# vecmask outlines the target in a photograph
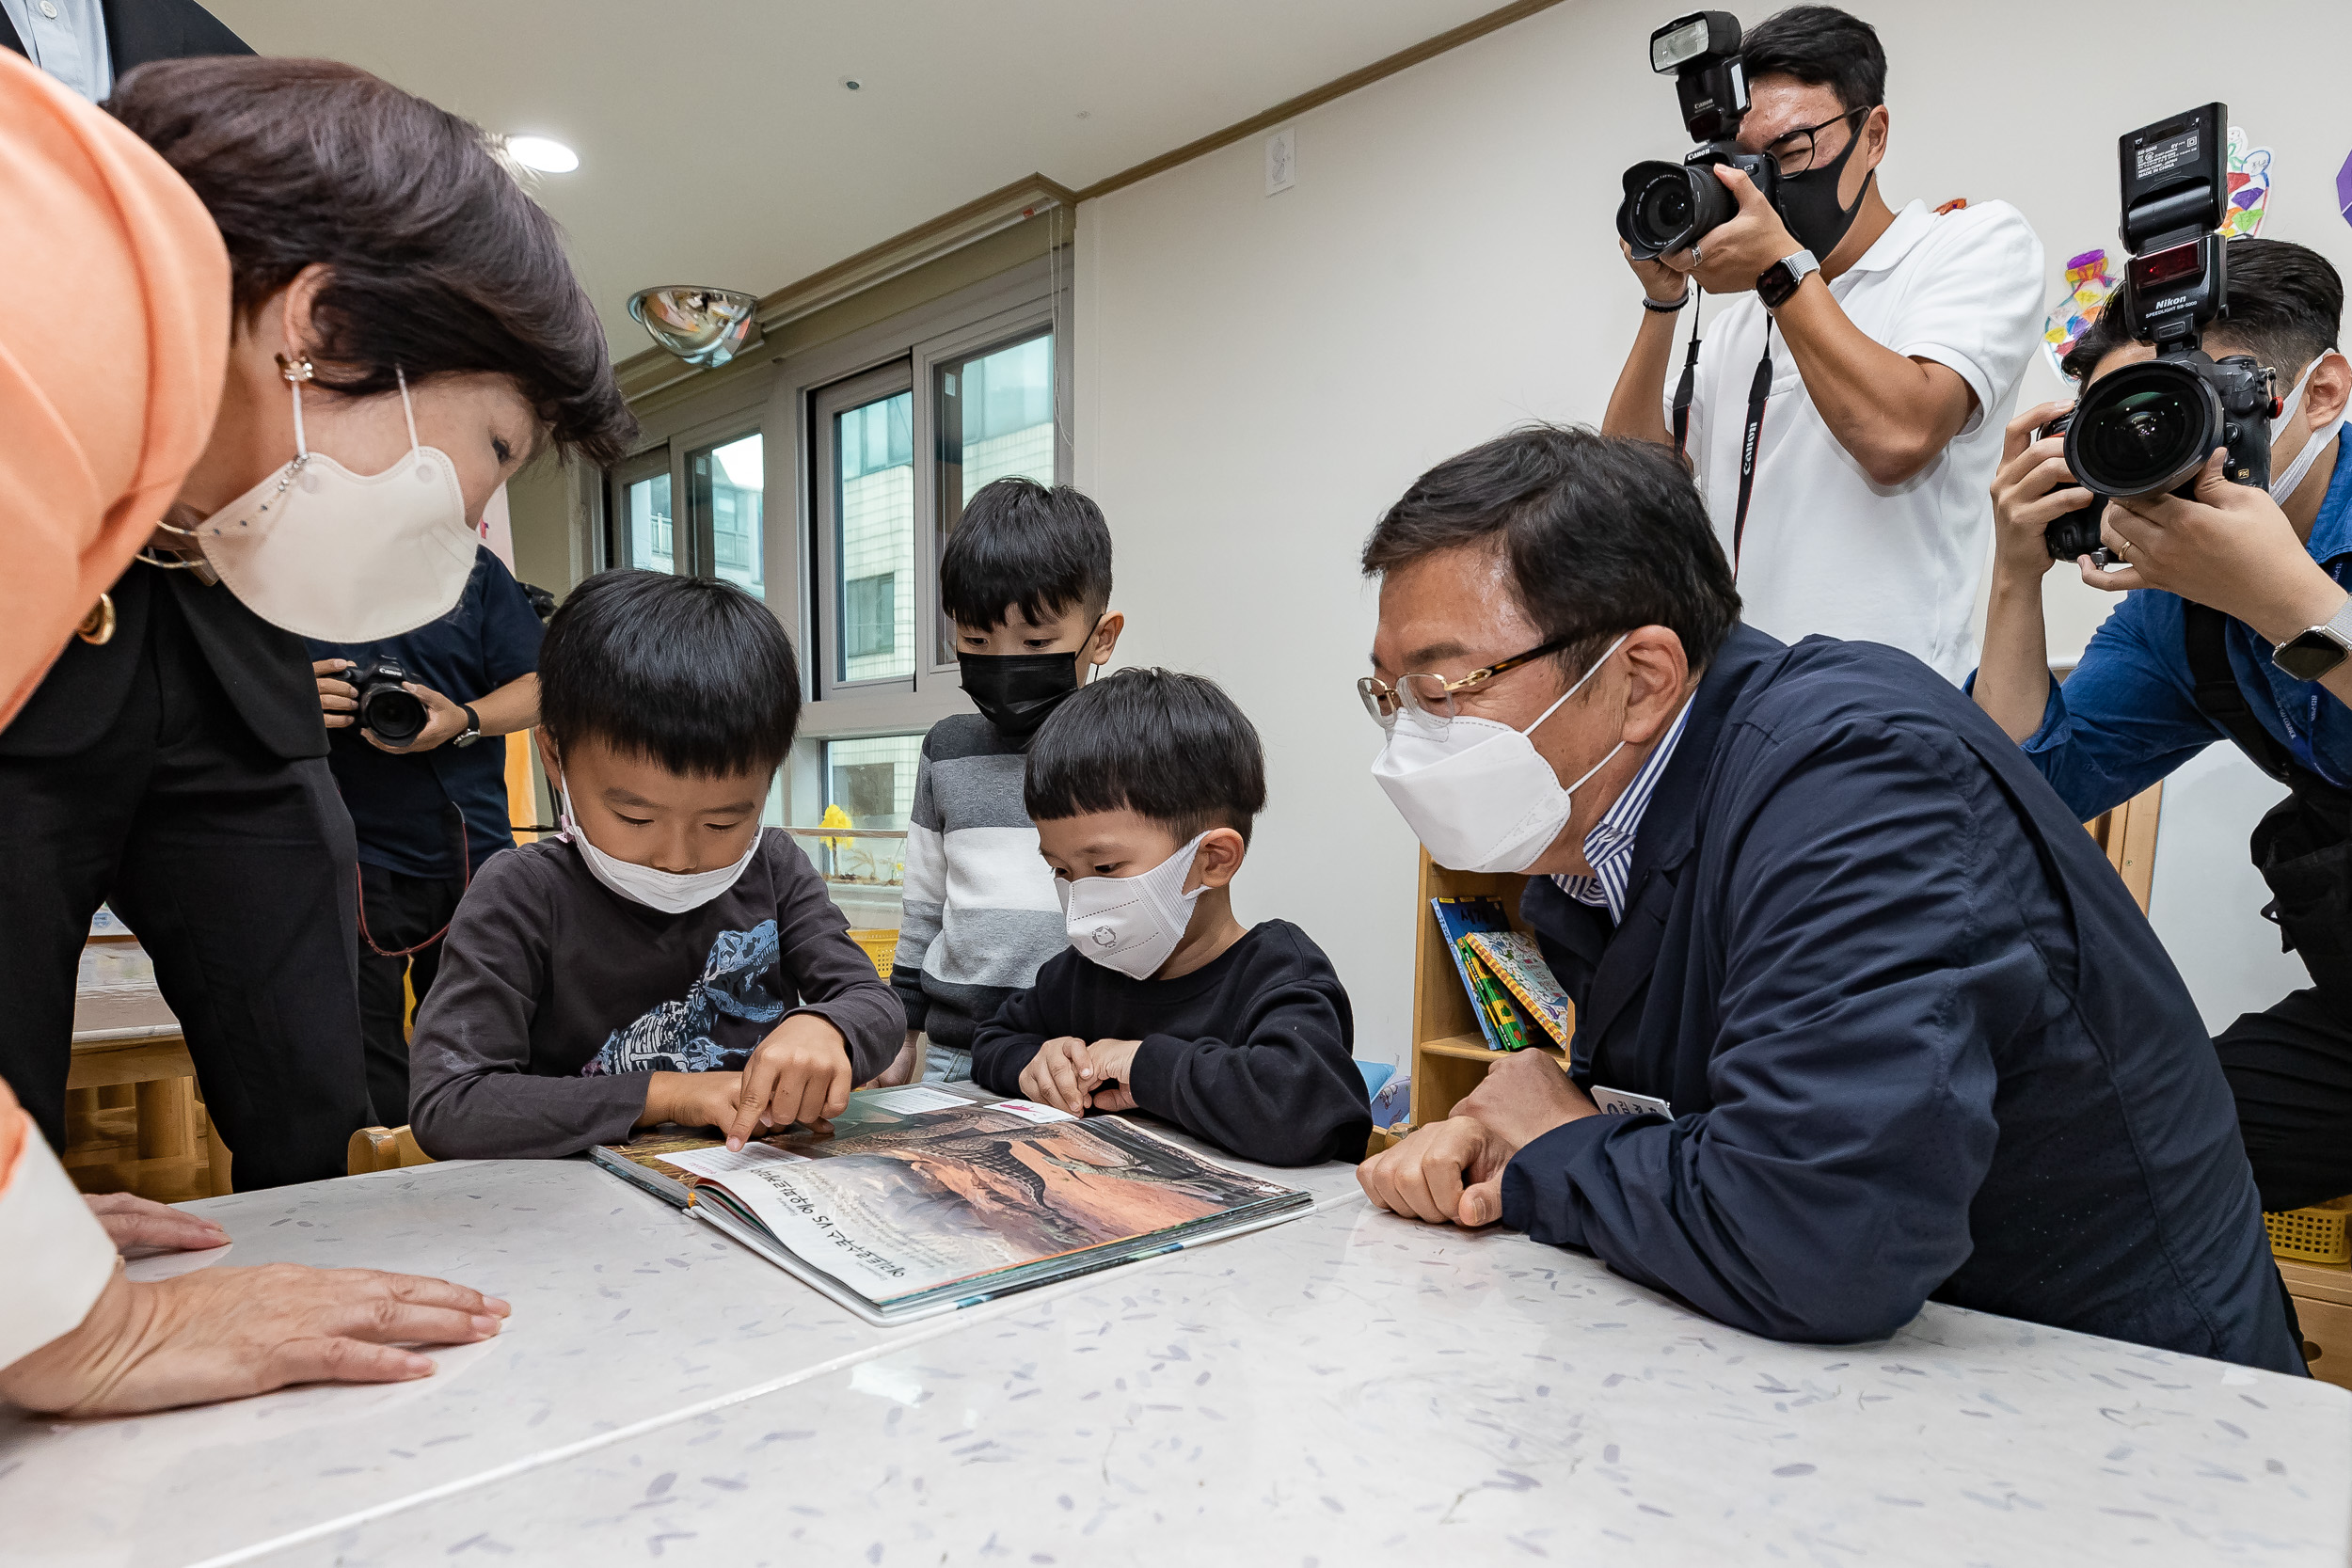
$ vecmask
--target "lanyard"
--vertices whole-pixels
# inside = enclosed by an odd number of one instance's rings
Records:
[[[1677,455],[1687,460],[1687,435],[1691,404],[1693,400],[1695,372],[1701,346],[1699,328],[1699,306],[1703,299],[1703,292],[1693,278],[1691,284],[1692,326],[1689,341],[1685,363],[1673,404],[1673,432]]]
[[[1735,517],[1733,565],[1736,578],[1740,563],[1746,518],[1749,511],[1761,430],[1772,377],[1772,362],[1770,345],[1773,322],[1768,313],[1764,352],[1758,362],[1750,391],[1742,439],[1739,487]]]

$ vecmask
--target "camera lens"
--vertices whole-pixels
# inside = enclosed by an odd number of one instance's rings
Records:
[[[362,689],[358,710],[360,726],[389,745],[403,745],[415,739],[426,725],[427,718],[424,703],[391,681],[371,682]]]
[[[2066,456],[2070,468],[2090,488],[2111,496],[2133,497],[2171,490],[2192,475],[2223,435],[2217,397],[2203,380],[2189,367],[2156,361],[2130,367],[2103,378],[2085,392],[2067,434]]]
[[[1654,243],[1662,245],[1687,230],[1693,214],[1693,205],[1688,180],[1678,175],[1653,181],[1637,198],[1635,221],[1637,228]]]

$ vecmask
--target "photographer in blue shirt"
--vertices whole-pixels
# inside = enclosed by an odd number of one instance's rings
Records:
[[[2352,463],[2342,460],[2352,366],[2337,349],[2344,293],[2338,272],[2319,254],[2295,244],[2245,238],[2228,245],[2227,311],[2204,334],[2210,355],[2249,354],[2273,372],[2284,408],[2272,420],[2269,492],[2227,483],[2209,462],[2190,500],[2166,496],[2109,504],[2101,531],[2120,568],[2076,562],[2087,584],[2127,594],[2096,633],[2062,689],[2048,673],[2040,578],[2052,564],[2043,536],[2050,521],[2095,499],[2072,483],[2058,436],[2034,437],[2066,404],[2043,404],[2012,420],[1994,490],[1997,546],[1983,656],[1970,689],[2079,817],[2089,819],[2149,787],[2215,741],[2231,741],[2292,792],[2255,829],[2252,856],[2276,897],[2264,911],[2307,965],[2314,985],[2235,1022],[2216,1039],[2265,1210],[2292,1209],[2352,1192]],[[2063,369],[2085,385],[2153,356],[2109,309],[2068,354]]]
[[[369,1092],[379,1122],[396,1126],[409,1119],[405,979],[421,1005],[437,971],[440,939],[471,876],[491,854],[513,845],[505,781],[506,745],[478,742],[534,726],[538,712],[537,661],[544,627],[528,592],[488,548],[478,546],[473,572],[456,607],[444,617],[410,632],[363,646],[308,641],[331,745],[329,763],[354,823],[358,846],[361,931],[358,987]]]

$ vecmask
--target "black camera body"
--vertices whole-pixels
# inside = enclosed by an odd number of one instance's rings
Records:
[[[1652,69],[1659,73],[1674,72],[1685,126],[1698,144],[1679,165],[1653,159],[1633,165],[1622,176],[1624,196],[1616,215],[1617,230],[1636,259],[1646,260],[1683,250],[1738,213],[1738,202],[1711,171],[1716,165],[1735,167],[1745,173],[1769,201],[1775,196],[1779,170],[1774,158],[1740,150],[1735,140],[1750,102],[1740,59],[1741,27],[1735,15],[1721,11],[1705,11],[1679,18],[1654,32],[1649,42]]]
[[[2216,102],[2120,137],[2122,242],[2132,254],[2115,301],[2134,337],[2155,347],[2156,358],[2113,372],[2086,389],[2071,415],[2044,429],[2065,429],[2067,467],[2086,487],[2104,498],[2193,493],[2194,479],[2215,447],[2225,448],[2225,475],[2233,483],[2261,487],[2269,483],[2269,420],[2279,413],[2274,372],[2245,355],[2215,359],[2201,348],[2204,327],[2226,313],[2227,245],[2216,231],[2226,214],[2227,107]],[[2082,519],[2089,516],[2090,550],[2097,549],[2096,508],[2056,520],[2044,535],[2054,558],[2082,555]]]
[[[430,719],[424,702],[405,689],[404,683],[416,681],[417,676],[395,660],[380,657],[345,673],[344,677],[358,691],[357,723],[389,746],[406,746],[420,736]]]

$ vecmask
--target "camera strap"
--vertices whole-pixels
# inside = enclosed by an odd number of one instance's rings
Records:
[[[1683,370],[1673,402],[1673,432],[1677,455],[1687,460],[1687,436],[1691,407],[1694,395],[1695,374],[1701,345],[1699,324],[1699,308],[1703,300],[1703,290],[1693,277],[1689,286],[1691,290],[1692,327]]]
[[[446,922],[429,936],[408,947],[388,951],[378,946],[367,926],[364,889],[357,885],[365,873],[359,863],[355,862],[358,928],[362,941],[375,957],[387,958],[407,958],[431,946],[445,936],[451,922]],[[469,888],[470,875],[469,848],[461,808],[451,802],[450,809],[457,822],[457,842],[461,869],[461,896]]]
[[[2339,810],[2352,803],[2352,796],[2305,767],[2262,725],[2238,685],[2228,656],[2226,637],[2230,618],[2211,607],[2185,600],[2184,641],[2197,708],[2220,728],[2259,768],[2300,796]]]
[[[1733,564],[1736,578],[1740,563],[1745,523],[1751,501],[1760,435],[1773,373],[1770,343],[1773,323],[1768,313],[1764,350],[1751,385],[1742,436],[1739,487],[1735,516]]]

